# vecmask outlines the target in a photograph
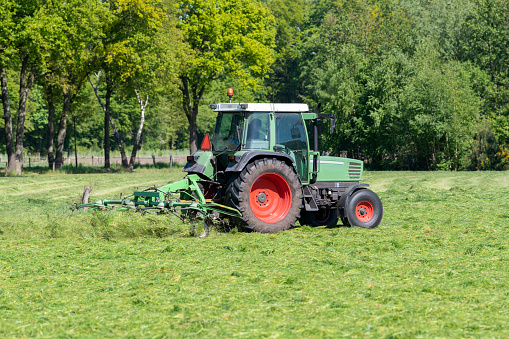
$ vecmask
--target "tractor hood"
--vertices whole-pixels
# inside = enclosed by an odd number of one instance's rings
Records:
[[[344,178],[348,178],[349,181],[360,181],[362,178],[363,166],[363,162],[359,160],[352,159],[339,157],[325,156],[320,156],[319,161],[319,168],[318,177],[317,181],[321,182],[336,181],[338,177]]]

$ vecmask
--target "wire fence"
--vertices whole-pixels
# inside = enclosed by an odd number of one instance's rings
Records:
[[[159,156],[153,155],[155,154],[149,156],[141,154],[136,156],[134,164],[143,165],[153,164],[154,166],[160,163],[168,164],[171,166],[175,164],[181,165],[186,163],[188,152],[174,152],[178,154],[168,154]],[[67,156],[63,158],[63,164],[72,165],[82,165],[96,167],[100,167],[104,166],[105,159],[104,155],[82,154],[78,153],[78,158],[73,154],[67,154]],[[48,161],[47,157],[36,154],[25,154],[22,163],[22,167],[25,168],[48,166]],[[116,155],[110,155],[110,167],[116,169],[122,167],[122,160],[120,154]],[[7,156],[2,154],[0,157],[0,168],[6,168],[8,161]],[[130,162],[130,156],[128,156],[126,161]]]

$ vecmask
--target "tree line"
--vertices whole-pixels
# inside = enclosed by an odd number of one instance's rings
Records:
[[[154,149],[188,148],[194,152],[204,134],[212,130],[215,117],[208,104],[225,101],[226,88],[234,87],[236,100],[247,102],[304,102],[313,107],[320,103],[322,111],[336,114],[336,131],[331,135],[325,127],[321,136],[321,149],[330,153],[364,159],[372,169],[456,170],[471,169],[507,169],[509,165],[508,145],[509,141],[509,3],[503,0],[261,0],[73,0],[62,2],[47,0],[3,0],[0,9],[0,80],[4,119],[0,121],[0,152],[8,154],[7,172],[21,174],[23,153],[38,152],[47,155],[49,168],[62,166],[65,152],[77,147],[104,151],[106,168],[110,166],[110,150],[120,151],[123,167],[132,169],[137,151],[142,147]]]

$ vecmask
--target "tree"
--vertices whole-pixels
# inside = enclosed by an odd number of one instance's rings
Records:
[[[337,118],[337,128],[333,135],[323,134],[324,147],[337,154],[344,151],[353,157],[365,157],[370,160],[372,166],[385,166],[383,162],[395,159],[398,146],[404,144],[403,135],[393,130],[400,128],[401,121],[397,103],[403,87],[409,74],[407,53],[411,51],[411,21],[404,12],[395,7],[391,1],[372,2],[359,0],[346,2],[336,0],[330,7],[330,1],[317,1],[311,11],[305,47],[307,58],[300,67],[303,71],[302,79],[307,79],[308,100],[311,104],[322,103],[322,111],[335,113]]]
[[[490,117],[492,126],[495,133],[499,138],[499,142],[509,144],[509,50],[506,45],[509,40],[509,3],[504,0],[473,0],[473,9],[463,25],[460,47],[458,54],[460,59],[472,62],[487,73],[490,77],[493,86],[489,89],[482,92],[485,103],[484,112]]]
[[[60,19],[46,4],[35,0],[16,2],[7,1],[3,4],[0,13],[1,22],[0,29],[0,80],[4,113],[5,131],[8,159],[7,173],[15,172],[19,176],[22,170],[23,152],[27,100],[36,76],[45,70],[43,61],[49,57],[49,52],[55,45],[58,40]],[[19,97],[16,132],[16,143],[14,144],[11,103],[7,83],[7,70],[9,66],[19,70]]]
[[[180,2],[179,27],[182,31],[184,41],[188,49],[189,58],[185,60],[179,74],[183,108],[189,122],[190,130],[189,148],[194,153],[197,149],[197,118],[200,102],[213,80],[229,75],[234,78],[242,79],[246,86],[252,86],[257,83],[252,77],[260,77],[266,74],[273,60],[273,53],[275,31],[272,26],[273,18],[268,9],[254,0],[211,1],[207,0],[186,0]]]
[[[116,14],[111,28],[111,34],[107,34],[105,38],[105,49],[98,65],[105,72],[106,88],[106,101],[104,105],[98,91],[98,87],[101,71],[96,73],[96,83],[89,81],[105,114],[105,153],[108,158],[104,166],[109,167],[109,133],[108,124],[112,127],[121,154],[123,167],[132,170],[144,127],[146,110],[149,100],[156,101],[158,95],[162,92],[170,90],[176,79],[175,75],[177,62],[174,57],[179,48],[178,33],[175,28],[174,20],[168,14],[169,7],[161,7],[149,1],[134,2],[124,1],[112,1],[110,9]],[[125,97],[136,95],[136,100],[140,108],[140,118],[133,142],[133,147],[129,163],[125,151],[123,141],[111,115],[110,99],[114,89]]]
[[[64,36],[64,41],[59,48],[54,50],[52,62],[57,66],[54,72],[59,81],[63,96],[62,112],[57,133],[57,144],[55,160],[55,168],[60,168],[63,163],[63,151],[66,134],[67,121],[71,112],[72,104],[92,68],[97,51],[102,49],[101,39],[105,31],[105,26],[110,21],[106,4],[96,0],[74,0],[63,3],[56,3],[55,9],[62,18],[62,29]]]
[[[466,161],[470,151],[474,134],[477,129],[480,117],[480,100],[471,87],[471,73],[467,67],[457,62],[444,62],[440,59],[438,50],[432,45],[426,44],[419,47],[417,52],[412,61],[415,70],[404,89],[400,102],[401,108],[408,123],[410,135],[408,142],[410,152],[415,156],[420,168],[430,170],[443,169],[456,170],[467,167]]]
[[[135,2],[123,0],[108,1],[114,18],[104,39],[105,48],[98,61],[97,67],[102,70],[96,73],[96,84],[89,80],[96,94],[98,100],[105,114],[104,132],[105,167],[109,168],[109,126],[111,125],[121,154],[123,167],[132,169],[144,124],[144,116],[149,96],[157,92],[156,87],[161,88],[167,87],[169,83],[174,82],[168,74],[175,74],[174,65],[178,63],[174,59],[175,51],[178,47],[178,36],[171,15],[171,7],[151,0]],[[131,157],[132,161],[128,162],[122,139],[111,116],[111,97],[114,90],[120,91],[123,96],[135,94],[140,107],[140,122],[134,143]],[[99,94],[98,89],[101,71],[105,74],[106,89],[105,104]],[[140,96],[141,87],[146,92],[147,96]],[[165,75],[160,71],[165,69]]]
[[[470,169],[475,170],[492,170],[497,169],[502,159],[498,155],[502,153],[501,149],[496,137],[487,121],[483,121],[481,127],[475,137],[475,141],[472,145],[471,162]]]
[[[276,19],[274,23],[276,29],[275,42],[275,60],[271,67],[270,76],[265,79],[265,83],[267,94],[267,99],[279,102],[297,102],[300,100],[299,95],[302,91],[301,84],[299,63],[304,55],[303,43],[304,39],[304,26],[308,18],[308,9],[311,4],[303,0],[267,0],[266,4]]]
[[[444,39],[418,37],[413,34],[414,19],[390,1],[380,1],[375,3],[361,0],[348,2],[338,2],[325,14],[319,28],[309,39],[310,56],[302,69],[310,81],[308,86],[310,103],[322,102],[324,111],[336,113],[338,130],[332,135],[325,133],[321,136],[327,148],[335,154],[348,150],[349,156],[366,159],[371,168],[446,169],[454,170],[466,168],[474,133],[477,129],[481,100],[476,92],[474,79],[480,77],[479,70],[469,64],[448,60],[447,53],[440,53],[436,43]],[[412,42],[420,39],[421,43],[413,47]],[[309,18],[316,20],[314,11]]]

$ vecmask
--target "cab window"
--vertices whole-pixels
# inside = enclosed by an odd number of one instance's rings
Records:
[[[247,128],[246,132],[244,148],[247,149],[262,149],[266,150],[269,149],[270,137],[270,123],[269,114],[265,112],[261,113],[251,113],[246,115],[246,124]]]

